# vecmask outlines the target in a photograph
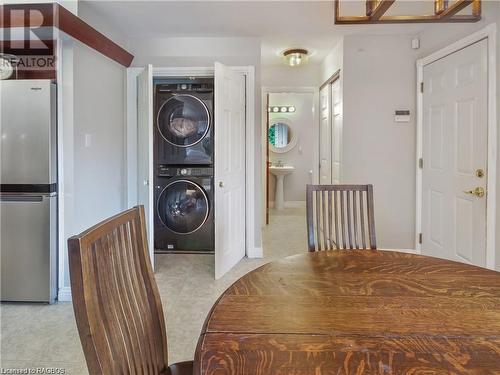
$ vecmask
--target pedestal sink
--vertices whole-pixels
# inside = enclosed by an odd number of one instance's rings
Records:
[[[278,210],[283,210],[284,206],[284,177],[289,174],[293,172],[295,168],[292,166],[269,166],[269,172],[276,176],[275,204],[275,208]]]

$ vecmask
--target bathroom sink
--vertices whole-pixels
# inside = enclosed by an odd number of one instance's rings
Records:
[[[269,166],[269,172],[276,176],[275,204],[275,208],[278,210],[282,210],[284,207],[284,177],[292,172],[296,169],[292,166]]]
[[[276,176],[284,176],[293,172],[296,169],[292,166],[270,166],[269,169],[270,173],[271,173]]]

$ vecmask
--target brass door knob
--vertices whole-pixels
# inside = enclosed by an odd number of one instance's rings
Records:
[[[464,191],[464,193],[469,195],[473,195],[480,198],[484,197],[485,193],[484,189],[481,187],[476,187],[475,189],[468,191]]]

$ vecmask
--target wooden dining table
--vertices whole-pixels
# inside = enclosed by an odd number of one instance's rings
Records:
[[[227,289],[214,305],[206,320],[200,336],[195,356],[195,374],[267,375],[274,374],[290,375],[351,374],[500,374],[500,273],[491,270],[446,260],[401,252],[374,250],[348,250],[305,253],[269,263],[245,275]]]

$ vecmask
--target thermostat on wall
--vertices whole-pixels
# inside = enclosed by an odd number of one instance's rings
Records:
[[[394,121],[398,123],[406,123],[410,122],[411,119],[409,110],[396,110],[395,112]]]

